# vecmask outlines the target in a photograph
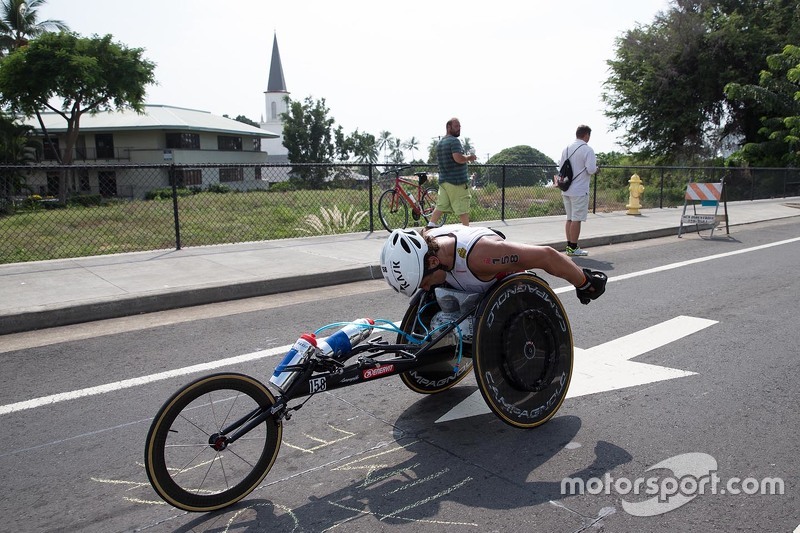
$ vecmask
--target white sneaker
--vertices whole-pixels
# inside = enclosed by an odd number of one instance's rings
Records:
[[[590,254],[588,252],[584,250],[579,247],[572,249],[574,248],[567,247],[566,252],[568,256],[577,256],[582,257],[587,256]]]

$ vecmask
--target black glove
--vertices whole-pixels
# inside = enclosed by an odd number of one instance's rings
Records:
[[[584,268],[583,271],[587,279],[586,283],[580,287],[576,288],[577,297],[578,297],[582,304],[588,304],[591,300],[595,300],[604,293],[607,280],[607,275],[599,271],[594,271]]]

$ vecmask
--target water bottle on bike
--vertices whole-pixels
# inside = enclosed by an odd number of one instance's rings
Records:
[[[304,363],[317,349],[317,340],[313,333],[303,333],[286,354],[284,358],[281,362],[275,369],[269,381],[273,385],[283,393],[287,391],[296,378],[299,372],[295,370],[286,370],[287,367]]]
[[[329,357],[335,359],[343,359],[350,353],[353,347],[366,339],[373,330],[374,320],[367,318],[361,318],[348,324],[330,336],[319,339],[312,333],[305,333],[298,339],[284,357],[283,361],[276,367],[269,382],[282,392],[286,392],[300,373],[296,370],[286,370],[289,366],[304,364],[313,354],[318,353],[323,357]]]
[[[361,318],[348,324],[330,336],[317,340],[317,345],[322,355],[336,359],[340,359],[345,357],[351,352],[352,347],[367,339],[372,332],[374,324],[374,320],[370,318]]]

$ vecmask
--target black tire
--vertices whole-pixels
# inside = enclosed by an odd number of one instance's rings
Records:
[[[164,501],[180,509],[192,512],[208,512],[226,507],[242,499],[258,486],[273,466],[281,444],[282,425],[280,420],[271,417],[223,450],[217,450],[212,445],[223,426],[247,417],[249,413],[275,405],[275,398],[263,384],[252,378],[241,374],[225,373],[203,377],[189,384],[174,394],[161,408],[153,421],[147,436],[145,454],[146,473],[154,489]]]
[[[436,206],[438,198],[438,188],[432,186],[425,189],[421,197],[421,211],[426,221],[428,221]],[[443,213],[437,224],[446,224],[447,214]]]
[[[457,346],[442,349],[452,351],[452,358],[437,361],[400,374],[401,381],[410,389],[421,394],[435,394],[449,389],[465,378],[472,371],[472,349],[470,344],[464,343],[462,347],[462,358],[459,364],[457,358]],[[407,310],[400,326],[401,330],[407,334],[417,333],[424,336],[424,330],[417,320],[417,310],[429,300],[415,298]],[[428,324],[435,313],[440,310],[434,299],[430,305],[424,308],[422,320]],[[398,334],[397,343],[404,343],[408,340],[402,335]],[[459,367],[457,372],[453,369],[458,362]]]
[[[532,428],[547,422],[560,407],[567,393],[572,373],[573,349],[571,330],[567,315],[559,299],[544,281],[533,274],[525,272],[507,277],[494,286],[477,309],[474,346],[474,366],[479,389],[491,411],[508,424],[520,428]]]
[[[382,224],[388,232],[396,229],[403,229],[407,227],[408,223],[409,210],[407,204],[403,198],[399,196],[395,189],[390,189],[383,192],[380,197],[378,203],[378,214]]]

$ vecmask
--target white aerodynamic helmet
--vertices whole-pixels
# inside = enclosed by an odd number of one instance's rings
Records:
[[[424,258],[429,249],[421,235],[413,230],[403,230],[397,229],[392,232],[383,247],[380,262],[382,273],[388,284],[397,291],[409,297],[419,288],[425,270]]]

